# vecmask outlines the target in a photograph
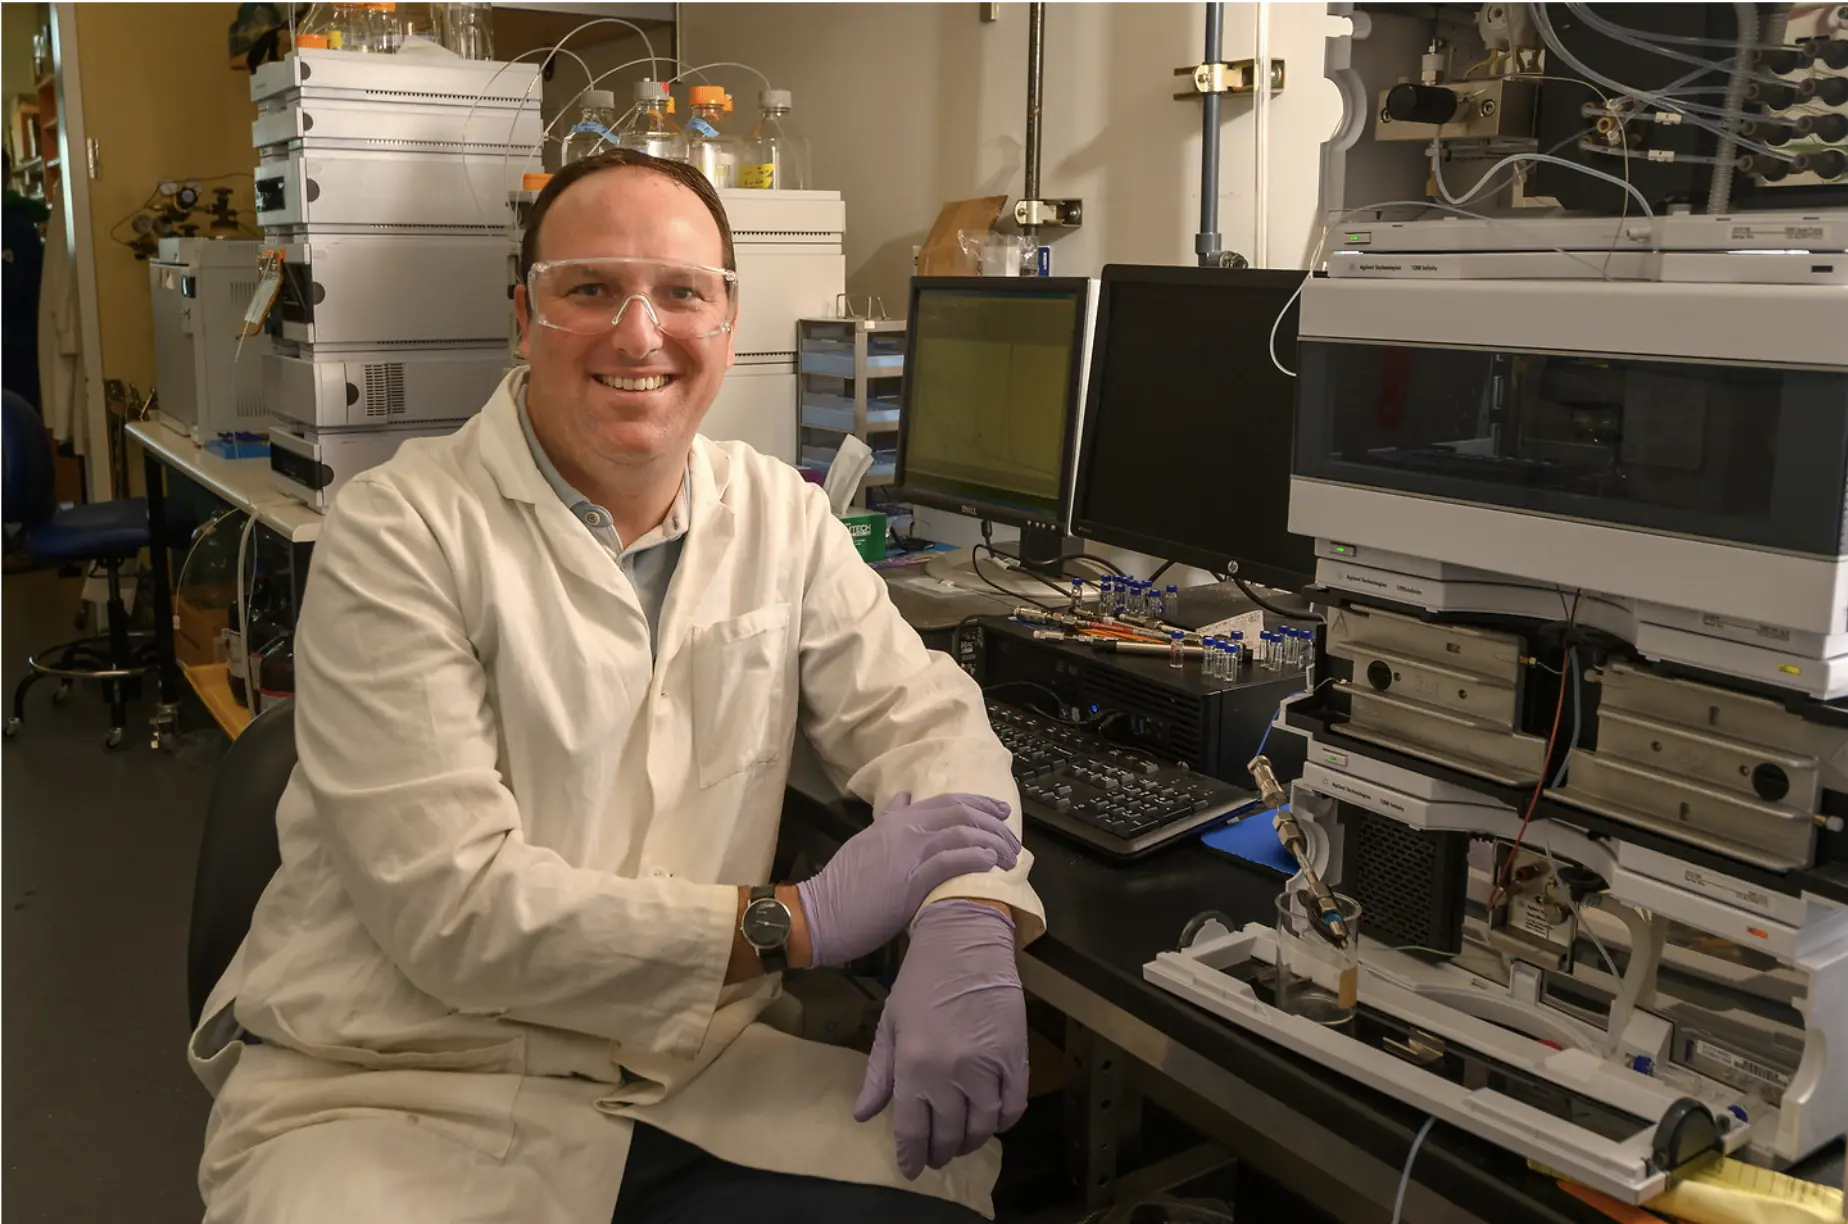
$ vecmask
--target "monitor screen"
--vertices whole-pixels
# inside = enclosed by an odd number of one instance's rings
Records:
[[[1076,419],[1081,413],[1089,319],[1089,281],[1070,278],[919,278],[913,282],[903,386],[897,482],[905,499],[1014,524],[1064,525]]]
[[[1110,265],[1104,270],[1072,518],[1075,535],[1219,572],[1235,561],[1242,577],[1294,590],[1314,579],[1314,541],[1287,531],[1292,449],[1294,381],[1274,366],[1269,349],[1272,326],[1288,305],[1276,334],[1276,353],[1288,365],[1296,354],[1298,306],[1289,301],[1305,276],[1299,272]]]

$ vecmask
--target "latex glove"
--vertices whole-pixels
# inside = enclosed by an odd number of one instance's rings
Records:
[[[798,885],[815,966],[839,966],[878,950],[905,929],[931,891],[956,876],[1015,866],[1021,843],[1005,822],[1010,810],[1004,801],[970,794],[948,794],[913,803],[909,794],[897,794],[868,827],[846,842],[818,874]]]
[[[1026,1109],[1028,1076],[1026,1013],[1016,962],[1012,919],[987,905],[964,899],[929,904],[916,918],[908,950],[880,1020],[863,1088],[854,1108],[855,1120],[866,1122],[892,1103],[898,1167],[908,1179],[915,1179],[925,1166],[941,1168],[953,1158],[973,1152],[995,1134],[1013,1127]]]

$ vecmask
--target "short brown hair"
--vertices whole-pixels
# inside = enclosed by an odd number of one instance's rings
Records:
[[[724,269],[735,271],[736,265],[732,233],[723,205],[711,183],[703,173],[686,163],[655,157],[637,150],[617,148],[570,163],[554,174],[535,200],[522,238],[520,258],[520,278],[525,282],[534,263],[538,262],[539,236],[543,220],[557,199],[579,181],[606,170],[633,168],[658,174],[686,188],[699,198],[713,218],[721,235]]]

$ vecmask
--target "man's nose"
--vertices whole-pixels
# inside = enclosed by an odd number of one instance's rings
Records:
[[[611,339],[621,353],[630,357],[644,357],[662,348],[662,333],[652,304],[644,295],[636,294],[626,299],[619,309],[611,333]]]

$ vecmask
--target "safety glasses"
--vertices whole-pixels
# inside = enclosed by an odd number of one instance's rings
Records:
[[[681,340],[701,340],[731,330],[736,314],[736,272],[726,269],[637,258],[609,257],[538,262],[530,268],[527,285],[533,318],[541,325],[580,336],[599,335],[619,325],[630,305],[639,302],[654,326],[663,334]]]

